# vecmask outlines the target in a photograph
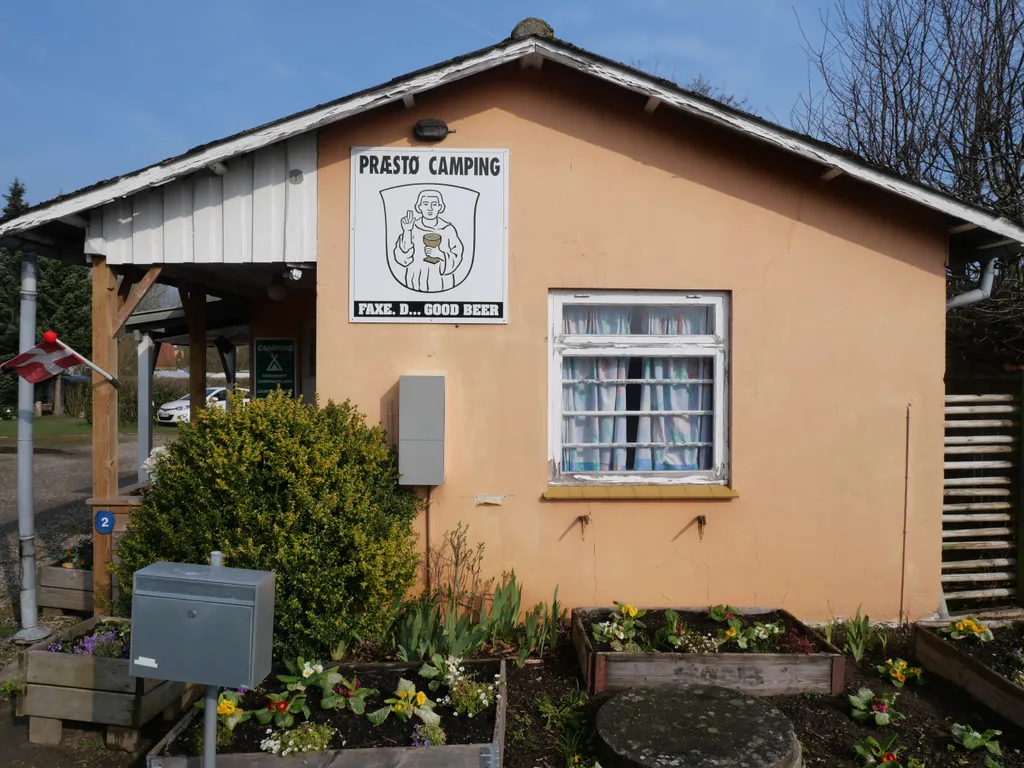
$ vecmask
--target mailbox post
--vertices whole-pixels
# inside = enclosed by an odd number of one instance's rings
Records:
[[[203,768],[213,768],[216,749],[217,706],[220,688],[256,688],[271,671],[272,655],[275,574],[268,572],[222,567],[221,552],[213,552],[210,566],[159,562],[135,572],[133,582],[130,670],[132,675],[164,680],[202,684],[206,685]]]

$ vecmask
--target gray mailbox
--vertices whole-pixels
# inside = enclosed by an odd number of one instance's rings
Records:
[[[274,608],[274,573],[268,572],[200,565],[159,562],[136,571],[133,582],[130,672],[135,676],[232,688],[255,688],[271,670]]]

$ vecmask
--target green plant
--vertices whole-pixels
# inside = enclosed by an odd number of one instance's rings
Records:
[[[20,692],[20,686],[18,682],[14,680],[5,680],[0,683],[0,698],[6,699],[13,698]]]
[[[433,711],[437,703],[428,699],[423,691],[417,692],[415,684],[407,679],[401,678],[393,697],[384,700],[384,706],[366,715],[370,723],[374,725],[381,725],[386,721],[390,714],[394,713],[396,717],[404,722],[408,721],[414,716],[418,717],[425,725],[436,725],[440,723],[440,717]]]
[[[411,746],[416,747],[437,746],[446,744],[446,734],[439,724],[428,725],[424,723],[420,723],[414,726]]]
[[[1002,756],[1001,748],[996,738],[1002,734],[1001,730],[990,729],[980,733],[972,727],[954,723],[951,727],[951,734],[958,744],[968,750],[974,750],[983,748],[991,755]],[[985,768],[998,768],[998,764],[987,754],[984,761]]]
[[[520,642],[516,662],[517,667],[521,669],[525,665],[526,661],[534,651],[539,649],[541,656],[547,639],[546,627],[548,622],[549,609],[546,603],[540,601],[534,608],[525,613],[523,623],[523,636]]]
[[[922,678],[923,670],[918,667],[910,667],[907,661],[899,658],[894,659],[887,659],[885,663],[876,667],[880,674],[890,680],[895,687],[901,688],[909,681],[923,682]]]
[[[639,647],[635,640],[637,632],[646,628],[639,619],[645,615],[647,611],[637,609],[631,605],[613,601],[618,609],[611,612],[609,621],[592,624],[592,635],[597,642],[608,642],[615,651],[638,651]]]
[[[66,548],[58,561],[62,566],[66,565],[71,568],[86,570],[91,570],[93,561],[93,545],[91,539],[85,539],[75,546],[71,548]]]
[[[862,766],[887,765],[891,768],[924,768],[924,763],[914,758],[909,758],[904,762],[900,756],[907,748],[903,746],[895,746],[899,734],[893,734],[887,739],[881,742],[873,737],[868,737],[854,744],[853,748]]]
[[[739,609],[726,604],[719,604],[709,608],[708,616],[713,620],[720,623],[736,617],[740,614]]]
[[[546,730],[570,731],[582,726],[584,718],[584,708],[589,700],[588,694],[577,686],[572,690],[565,693],[557,703],[552,700],[548,694],[542,694],[536,701],[538,711],[545,720],[544,726]]]
[[[509,729],[509,736],[511,743],[521,747],[525,751],[537,751],[541,749],[541,744],[537,736],[537,732],[534,726],[534,718],[529,714],[524,713],[513,715],[512,721],[512,725]]]
[[[939,633],[948,635],[952,640],[960,640],[970,638],[976,639],[980,642],[990,642],[993,638],[993,633],[991,629],[971,618],[964,618],[952,621],[947,627],[938,630]]]
[[[250,719],[252,712],[244,710],[238,705],[242,695],[238,691],[226,690],[219,694],[217,707],[218,723],[218,734],[217,741],[219,746],[226,746],[233,741],[233,732],[237,725]],[[194,706],[200,710],[206,709],[204,700],[198,700]]]
[[[304,718],[308,719],[310,714],[305,695],[297,692],[278,694],[266,694],[267,702],[263,709],[256,710],[252,713],[260,723],[265,725],[273,721],[274,725],[281,728],[287,728],[293,725],[296,714],[302,714]]]
[[[326,750],[335,734],[336,730],[330,726],[306,722],[293,729],[270,735],[261,742],[260,746],[261,750],[285,757],[291,754],[296,754]]]
[[[877,726],[885,726],[897,721],[902,720],[905,716],[895,710],[894,704],[898,694],[893,693],[877,696],[868,688],[861,688],[856,694],[847,696],[852,708],[852,718],[857,722],[862,723],[872,720]]]
[[[452,657],[444,658],[436,654],[430,662],[423,665],[418,674],[429,681],[428,689],[433,692],[443,686],[448,689],[447,695],[438,701],[443,704],[449,704],[460,714],[466,714],[471,717],[487,708],[497,697],[497,683],[500,675],[495,675],[494,683],[482,683],[468,675],[460,659]]]
[[[324,709],[331,709],[348,710],[357,715],[364,714],[366,707],[366,699],[380,693],[375,689],[362,687],[359,679],[355,676],[349,680],[340,675],[341,679],[322,695],[320,707]]]
[[[417,599],[402,603],[397,616],[393,624],[392,633],[397,651],[397,658],[404,662],[412,662],[433,656],[441,645],[442,623],[441,613],[436,599],[424,596]]]
[[[719,630],[717,641],[719,646],[734,643],[741,649],[749,649],[755,652],[770,652],[775,650],[781,637],[785,636],[785,625],[779,621],[766,623],[757,622],[752,626],[745,626],[741,618],[730,618],[726,620],[728,628]]]
[[[547,624],[547,645],[549,650],[553,650],[557,644],[559,630],[565,623],[567,615],[567,609],[563,607],[558,598],[558,585],[555,585],[554,592]]]
[[[446,613],[441,629],[440,640],[440,648],[448,655],[461,658],[475,656],[487,641],[488,635],[488,626],[486,622],[476,621],[470,611],[466,611],[459,615],[454,612]]]
[[[500,642],[511,644],[517,640],[519,632],[519,616],[521,609],[521,589],[514,570],[503,573],[502,582],[495,587],[488,618],[489,632],[489,642],[493,646]]]
[[[284,663],[289,674],[277,676],[279,681],[285,684],[288,691],[302,691],[310,687],[316,687],[325,692],[330,690],[342,677],[338,672],[331,670],[326,670],[320,662],[306,661],[300,656],[295,663],[287,659]]]
[[[858,607],[854,617],[844,622],[844,651],[851,653],[857,663],[861,662],[869,651],[878,643],[879,639],[877,628],[872,625],[868,615],[861,616],[861,606]]]
[[[341,637],[334,649],[330,650],[330,656],[332,661],[337,662],[342,661],[348,654],[350,645],[360,643],[362,640],[361,634],[355,632],[351,632]]]
[[[688,627],[685,622],[681,622],[678,613],[672,609],[665,609],[665,624],[655,634],[655,645],[667,645],[678,651],[688,653],[712,653],[718,651],[718,644],[712,636],[703,634]]]
[[[832,646],[836,633],[837,625],[837,621],[835,616],[829,605],[829,610],[830,616],[829,620],[825,622],[822,628],[823,633],[827,642]]]
[[[233,408],[205,410],[195,421],[180,425],[177,439],[168,444],[158,481],[144,494],[118,547],[121,563],[114,568],[122,586],[120,610],[129,615],[133,572],[157,560],[191,563],[207,562],[211,550],[222,550],[226,566],[275,572],[275,655],[327,657],[341,639],[355,634],[376,639],[386,627],[389,606],[413,585],[418,562],[412,523],[423,506],[410,489],[401,487],[394,454],[379,426],[370,427],[350,404],[306,405],[278,391],[267,396]]]

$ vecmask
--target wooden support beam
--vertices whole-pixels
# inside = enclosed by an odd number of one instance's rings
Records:
[[[830,168],[821,175],[821,179],[824,181],[829,181],[834,179],[843,174],[844,172],[841,168],[835,167]]]
[[[539,70],[543,67],[544,58],[541,54],[535,53],[531,53],[524,56],[520,59],[520,67],[523,69],[534,69]]]
[[[108,498],[116,496],[118,491],[118,403],[117,390],[98,374],[92,374],[92,458],[93,498]],[[92,358],[96,365],[117,377],[117,340],[109,332],[117,312],[118,299],[116,276],[103,257],[93,256],[92,264]],[[104,565],[110,562],[111,535],[93,533],[94,579],[94,611],[96,615],[108,614],[112,610],[110,572]]]
[[[117,312],[116,316],[112,322],[110,332],[112,337],[117,337],[124,325],[157,280],[162,270],[162,266],[156,265],[150,267],[143,277],[132,286],[123,305]]]
[[[189,331],[189,382],[190,420],[195,421],[201,409],[205,407],[206,377],[206,296],[205,287],[200,284],[190,284],[178,290],[184,310]]]
[[[647,114],[652,114],[658,107],[661,103],[661,99],[651,96],[647,101],[645,105],[644,110]]]
[[[415,99],[413,93],[406,93],[402,98],[403,104],[406,109],[412,109],[415,105]]]
[[[996,241],[979,246],[975,250],[979,251],[988,250],[1013,244],[1015,245],[1020,244],[1018,240],[1013,238],[1003,238]]]
[[[956,225],[949,227],[949,234],[958,234],[972,230],[978,228],[978,225],[974,223],[964,223],[962,224]]]
[[[219,176],[224,176],[228,171],[227,167],[223,162],[217,161],[207,166],[210,171]]]

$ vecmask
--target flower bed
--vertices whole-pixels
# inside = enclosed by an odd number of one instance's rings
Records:
[[[60,613],[64,611],[91,613],[94,606],[93,595],[92,544],[91,540],[87,540],[75,548],[66,550],[59,560],[39,566],[37,570],[37,601],[39,606],[48,612]]]
[[[921,622],[914,626],[914,654],[926,669],[954,683],[993,711],[1024,728],[1024,622],[977,621],[969,618],[950,622]]]
[[[133,677],[129,674],[128,649],[129,620],[97,617],[81,623],[60,634],[56,639],[44,641],[22,652],[20,660],[23,689],[18,697],[17,715],[29,717],[29,739],[34,743],[55,743],[60,741],[63,720],[108,725],[107,745],[134,750],[138,729],[159,713],[184,699],[188,692],[188,685]]]
[[[672,682],[709,683],[756,695],[811,693],[837,694],[843,690],[844,654],[786,611],[769,608],[691,608],[641,610],[618,604],[618,609],[580,608],[572,612],[572,640],[590,694],[620,691],[636,686]]]
[[[505,726],[505,664],[498,661],[469,661],[449,667],[443,659],[425,664],[379,663],[326,668],[306,661],[293,665],[292,673],[271,677],[257,691],[222,692],[219,704],[218,765],[272,766],[315,766],[388,768],[409,765],[479,768],[483,765],[500,766]],[[146,757],[149,768],[189,768],[199,765],[202,733],[202,714],[193,710]]]

